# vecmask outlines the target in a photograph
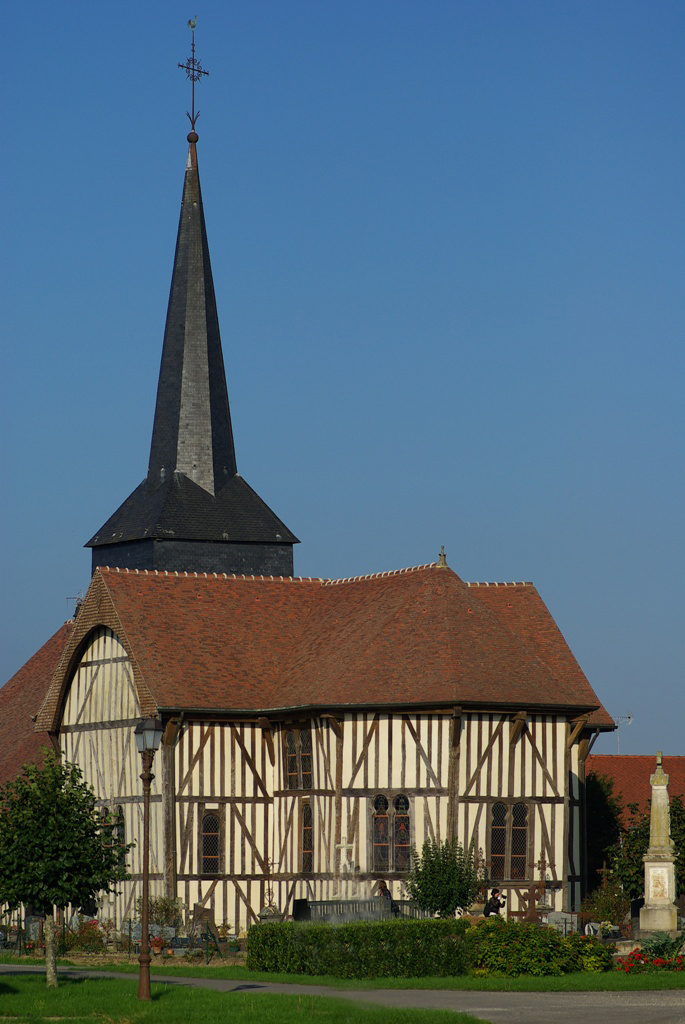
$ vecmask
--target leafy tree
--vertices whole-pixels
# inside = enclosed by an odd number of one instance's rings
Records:
[[[624,892],[633,899],[644,894],[644,867],[643,858],[649,846],[650,826],[650,812],[641,812],[636,804],[628,804],[630,814],[629,823],[620,840],[614,847],[611,860],[611,877],[622,886]],[[685,891],[685,806],[680,796],[676,795],[670,800],[670,818],[671,834],[677,856],[675,863],[676,879],[676,891],[681,892]]]
[[[641,896],[644,892],[644,867],[643,858],[649,845],[650,825],[649,813],[639,811],[637,803],[628,804],[629,818],[628,825],[612,852],[611,863],[611,879],[619,884],[624,892],[632,899]]]
[[[630,909],[630,898],[615,879],[607,879],[606,883],[597,888],[583,900],[581,907],[581,915],[583,919],[599,923],[608,921],[615,925],[621,925]]]
[[[63,908],[70,904],[81,906],[101,892],[112,892],[116,882],[129,876],[122,862],[122,847],[113,840],[113,829],[117,822],[97,807],[94,793],[83,780],[80,768],[75,764],[61,761],[53,752],[46,752],[42,764],[25,765],[19,777],[0,788],[0,901],[15,910],[21,903],[30,904],[46,916],[45,926],[47,987],[57,986],[53,906]]]
[[[586,778],[587,861],[587,872],[588,888],[591,893],[602,882],[600,873],[605,863],[609,863],[614,850],[620,842],[623,807],[621,797],[613,793],[614,779],[591,771]]]
[[[473,903],[477,895],[486,885],[486,879],[479,854],[472,850],[465,852],[462,845],[456,840],[447,840],[443,843],[428,838],[423,844],[420,855],[414,848],[412,852],[412,869],[404,887],[408,894],[421,908],[442,917],[452,917],[457,909],[465,910]]]

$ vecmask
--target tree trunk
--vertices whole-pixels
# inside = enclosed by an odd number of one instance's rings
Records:
[[[49,914],[45,919],[44,928],[45,951],[46,965],[46,982],[47,988],[56,988],[58,984],[56,966],[56,961],[55,922],[53,915]]]

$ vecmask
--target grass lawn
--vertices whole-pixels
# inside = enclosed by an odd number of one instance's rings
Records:
[[[153,983],[151,1002],[138,1002],[136,987],[127,981],[103,979],[61,980],[57,990],[47,991],[43,977],[5,974],[0,977],[0,1021],[7,1018],[17,1024],[59,1020],[68,1024],[178,1024],[200,1021],[204,1024],[226,1024],[226,1020],[238,1020],[243,1024],[303,1024],[306,1020],[323,1024],[450,1024],[479,1024],[474,1017],[447,1011],[396,1009],[352,1003],[346,1000],[300,995],[251,994],[246,992],[225,993]]]
[[[627,991],[685,989],[685,973],[664,972],[655,974],[630,976],[617,971],[596,974],[581,973],[555,977],[510,977],[488,976],[484,977],[462,976],[453,977],[389,978],[353,980],[332,977],[256,972],[237,966],[206,966],[202,964],[183,966],[159,960],[151,964],[152,976],[203,977],[244,982],[269,982],[361,990],[384,989],[431,989],[487,991]],[[92,965],[74,964],[68,960],[58,960],[58,964],[73,967],[79,971],[96,970],[137,975],[138,968],[137,959],[130,962]],[[0,963],[45,965],[42,959],[1,955]]]

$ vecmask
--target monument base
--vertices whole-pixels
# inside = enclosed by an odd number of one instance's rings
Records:
[[[673,939],[677,932],[677,907],[672,904],[667,906],[655,907],[643,907],[640,911],[638,938],[646,938],[654,932],[668,932]]]

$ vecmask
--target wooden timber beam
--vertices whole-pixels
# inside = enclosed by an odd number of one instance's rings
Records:
[[[599,734],[599,730],[586,730],[586,733],[580,741],[578,747],[578,753],[579,761],[585,762]]]
[[[275,765],[275,751],[273,735],[271,722],[265,717],[259,717],[257,721],[262,730],[262,736],[266,744],[270,762],[272,767]]]
[[[338,739],[341,739],[343,735],[343,728],[340,719],[331,714],[326,713],[321,715],[321,719],[327,720],[330,725],[333,732]]]
[[[568,722],[570,730],[567,740],[567,748],[570,749],[578,738],[587,724],[589,716],[581,716],[581,717]]]
[[[162,743],[167,746],[171,746],[174,742],[179,728],[179,724],[178,720],[169,720],[165,726],[162,739]]]
[[[526,711],[520,711],[513,716],[510,725],[510,734],[509,741],[512,746],[516,743],[523,731],[526,725],[528,714]]]
[[[452,731],[452,747],[458,752],[460,744],[462,710],[461,706],[454,706],[452,713],[453,728]]]

